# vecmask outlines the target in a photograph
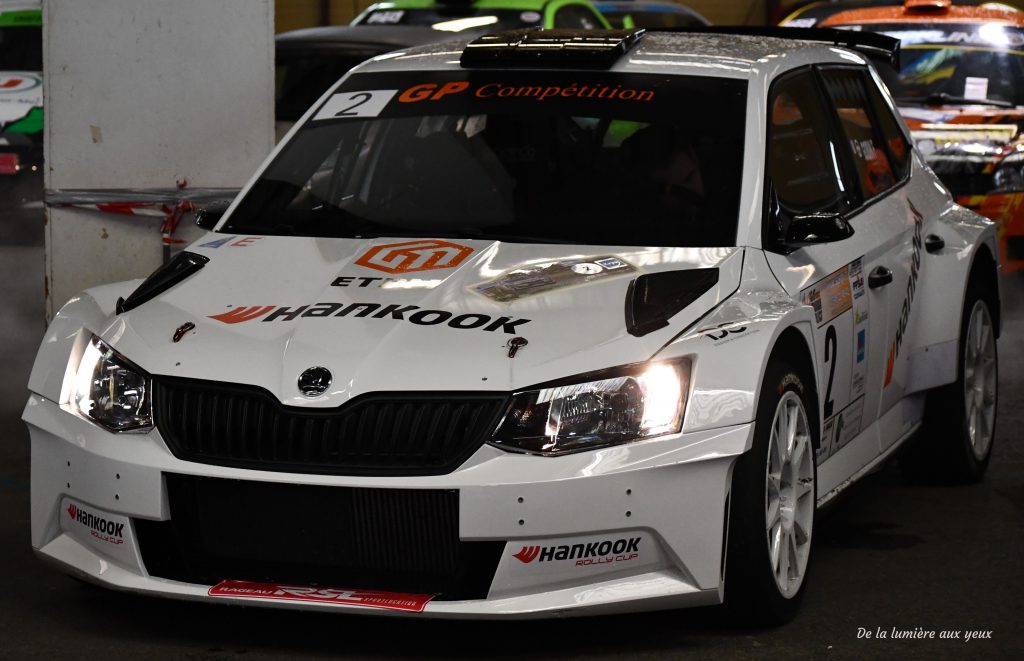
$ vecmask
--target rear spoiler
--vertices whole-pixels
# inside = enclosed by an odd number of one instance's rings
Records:
[[[900,40],[877,33],[842,29],[822,28],[767,27],[731,26],[705,26],[688,28],[659,28],[658,31],[682,33],[736,35],[786,39],[813,42],[845,48],[856,51],[869,58],[899,69]]]

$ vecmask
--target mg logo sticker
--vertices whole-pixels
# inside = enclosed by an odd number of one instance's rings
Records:
[[[377,246],[368,251],[354,262],[358,265],[392,274],[402,274],[421,271],[458,267],[472,252],[474,248],[442,240],[418,240]]]

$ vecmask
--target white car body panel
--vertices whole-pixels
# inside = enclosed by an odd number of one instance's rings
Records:
[[[540,617],[552,614],[585,614],[719,603],[722,597],[727,503],[735,459],[751,447],[759,391],[771,354],[785,336],[806,346],[823,434],[818,454],[818,501],[824,503],[895,450],[921,423],[925,390],[954,381],[961,306],[968,276],[980,249],[996,256],[994,224],[955,205],[918,155],[909,180],[852,218],[855,235],[841,242],[808,246],[785,255],[762,249],[767,102],[770,84],[781,73],[815,63],[865,64],[860,56],[844,49],[766,39],[649,34],[611,70],[748,79],[746,136],[736,248],[684,248],[531,244],[453,239],[468,256],[455,266],[384,280],[389,274],[364,265],[368,252],[411,238],[339,239],[209,234],[188,249],[211,259],[200,272],[136,309],[116,315],[115,303],[138,287],[138,280],[88,290],[68,303],[55,318],[42,342],[29,382],[30,397],[24,413],[32,439],[32,545],[43,559],[107,587],[180,598],[319,610],[362,610],[352,605],[210,596],[208,587],[149,576],[137,548],[131,519],[169,520],[165,473],[312,486],[459,490],[459,540],[505,542],[486,600],[430,601],[421,615],[443,617]],[[363,394],[392,391],[466,391],[511,393],[545,382],[621,365],[684,357],[693,360],[686,408],[679,433],[556,457],[513,453],[485,443],[449,474],[401,476],[299,474],[189,462],[173,456],[157,427],[141,433],[110,433],[68,410],[70,383],[92,333],[150,374],[259,386],[289,407],[336,408]],[[623,309],[630,281],[640,274],[717,267],[719,281],[659,329],[638,337],[627,332]],[[498,303],[473,288],[508,271],[560,260],[605,257],[628,263],[634,272]],[[461,45],[446,44],[377,57],[352,72],[457,70]],[[819,319],[803,294],[842,270],[840,285],[853,292],[850,305],[830,319]],[[556,559],[550,549],[628,540],[598,564]],[[297,390],[296,376],[310,366],[326,367],[339,377],[322,396],[306,397]],[[891,367],[887,362],[912,271],[917,273],[909,317]],[[269,163],[334,91],[330,90],[290,132],[228,210],[223,224]],[[101,535],[120,529],[119,541],[99,538],[77,517],[80,508],[103,519]],[[914,247],[913,233],[941,235],[947,246],[934,255]],[[894,282],[876,291],[868,288],[868,273],[878,264],[893,269]],[[507,341],[522,334],[529,342],[511,359]],[[174,331],[187,321],[196,327],[174,341]],[[413,306],[396,318],[387,306]],[[437,312],[412,323],[414,313]]]

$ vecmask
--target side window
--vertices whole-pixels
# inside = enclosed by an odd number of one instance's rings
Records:
[[[581,5],[568,5],[558,10],[555,15],[554,20],[554,28],[569,28],[594,29],[602,27],[600,22],[593,12]]]
[[[911,148],[892,110],[885,100],[877,85],[872,79],[867,82],[868,93],[882,137],[887,147],[895,178],[900,181],[909,174]]]
[[[834,105],[839,119],[840,129],[851,154],[860,188],[865,200],[872,198],[895,185],[897,178],[881,138],[867,95],[863,72],[857,69],[823,69],[822,74],[828,94]]]
[[[773,86],[770,98],[767,165],[780,210],[789,216],[819,212],[844,212],[848,207],[847,195],[841,182],[841,173],[830,135],[828,114],[823,106],[811,71],[807,70],[782,79]]]

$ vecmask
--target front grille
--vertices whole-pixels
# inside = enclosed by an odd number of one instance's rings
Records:
[[[170,521],[133,520],[145,568],[151,576],[209,586],[228,579],[442,595],[446,599],[481,599],[486,597],[504,544],[500,542],[460,542],[457,490],[379,489],[284,484],[165,474],[170,511]]]
[[[381,393],[361,396],[338,408],[319,409],[284,406],[267,391],[256,387],[180,378],[156,377],[154,384],[154,415],[158,429],[174,456],[185,460],[216,465],[289,472],[358,475],[430,475],[450,473],[480,447],[496,426],[507,401],[506,396],[475,393]]]

